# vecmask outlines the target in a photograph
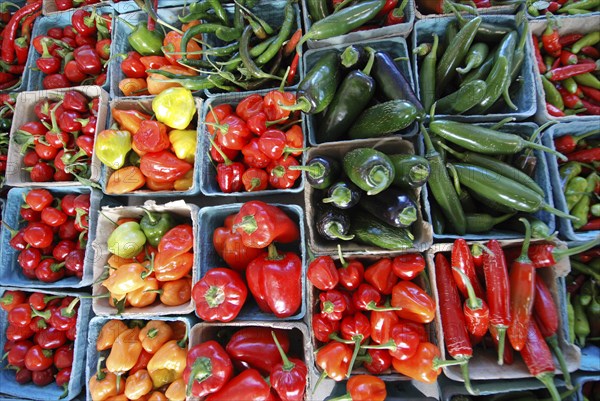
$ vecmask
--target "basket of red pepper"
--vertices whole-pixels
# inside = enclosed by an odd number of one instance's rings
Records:
[[[8,194],[7,207],[2,234],[2,250],[0,276],[3,283],[20,287],[62,288],[66,287],[75,288],[89,286],[92,281],[92,263],[94,259],[94,249],[92,245],[96,230],[97,214],[102,197],[99,191],[83,187],[46,189],[42,188],[13,188]]]
[[[100,85],[108,92],[109,85],[107,73],[112,44],[112,32],[114,11],[110,6],[80,8],[43,17],[36,23],[33,33],[32,48],[29,58],[31,65],[38,67],[31,71],[28,80],[28,90],[52,89],[70,87],[78,85]]]
[[[2,178],[0,178],[0,188],[4,186],[5,175],[7,164],[9,141],[9,134],[11,129],[14,107],[13,107],[16,101],[16,94],[2,94],[0,97],[0,172],[2,172]]]
[[[12,167],[6,171],[7,184],[14,186],[43,186],[52,181],[52,186],[96,186],[100,178],[100,163],[94,152],[95,134],[105,128],[108,94],[98,86],[86,86],[70,89],[61,89],[46,91],[22,92],[18,96],[11,132],[11,140],[9,146],[8,165]]]
[[[1,298],[0,307],[0,347],[6,350],[9,344],[7,359],[3,360],[0,375],[2,386],[2,393],[21,399],[32,399],[37,400],[60,399],[71,400],[78,396],[83,387],[85,351],[91,308],[91,300],[79,297],[80,294],[57,291],[37,290],[24,291],[13,287],[2,287],[0,291]]]
[[[515,1],[478,0],[473,2],[463,1],[452,1],[452,6],[464,13],[473,14],[489,14],[493,15],[504,14],[515,14],[518,10],[521,2]],[[449,4],[450,0],[415,0],[416,9],[415,12],[416,19],[425,19],[448,16],[452,14],[452,8]]]
[[[301,323],[269,322],[232,322],[230,323],[200,323],[193,326],[190,335],[190,345],[184,379],[187,385],[187,396],[193,399],[221,400],[234,399],[241,394],[255,394],[257,398],[268,397],[272,394],[278,394],[282,399],[295,400],[305,400],[310,399],[308,367],[312,360],[308,333],[305,325]],[[209,370],[204,372],[202,366],[209,366]],[[267,377],[270,381],[265,381],[262,377]],[[206,374],[209,378],[204,380]]]
[[[599,47],[600,39],[600,14],[562,17],[549,16],[546,20],[530,20],[531,41],[530,45],[536,80],[537,99],[539,107],[535,116],[537,121],[544,122],[552,120],[563,121],[580,120],[588,122],[597,122],[600,115],[600,76],[597,70],[597,66],[600,55]]]
[[[42,11],[44,16],[55,14],[58,12],[66,11],[75,8],[83,7],[88,6],[101,6],[109,4],[109,0],[43,0],[43,4]]]

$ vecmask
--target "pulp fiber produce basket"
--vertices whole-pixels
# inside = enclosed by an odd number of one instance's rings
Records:
[[[536,274],[540,275],[549,289],[559,312],[558,343],[565,357],[569,373],[579,369],[581,359],[580,349],[568,340],[568,323],[566,307],[566,293],[564,278],[570,270],[569,258],[560,259],[553,267],[536,269]],[[497,364],[497,350],[493,347],[486,349],[479,347],[473,349],[473,356],[468,362],[471,380],[487,380],[490,384],[486,391],[492,393],[503,391],[504,386],[502,380],[532,378],[520,356],[515,353],[513,364],[501,366]],[[436,327],[437,343],[440,348],[442,359],[446,359],[444,336],[440,314],[440,310],[443,306],[439,304],[439,296],[436,284],[437,281],[434,260],[437,253],[442,253],[446,255],[449,261],[453,243],[435,244],[426,254],[427,267],[436,302],[436,316],[435,323]],[[459,366],[447,366],[442,368],[445,375],[450,379],[456,381],[463,381]],[[500,244],[504,250],[514,248],[521,250],[522,240],[501,240]],[[564,249],[566,244],[559,241],[551,241],[550,243],[560,249]],[[542,240],[533,240],[531,244],[548,243]],[[561,374],[558,363],[556,363],[557,368],[556,375]],[[505,346],[510,346],[507,335]],[[507,260],[508,268],[511,262]],[[495,383],[490,380],[500,380]],[[473,243],[468,241],[469,246]],[[497,386],[492,385],[497,382]]]
[[[332,143],[320,145],[309,150],[306,156],[307,161],[316,156],[328,156],[336,159],[341,163],[343,157],[348,151],[358,148],[373,148],[388,154],[415,154],[412,142],[397,138],[387,138],[349,141],[341,143]],[[317,200],[317,190],[306,184],[304,195],[306,210],[306,220],[308,228],[308,245],[313,253],[318,255],[325,254],[336,254],[338,241],[329,241],[321,238],[316,229],[315,222],[316,209],[314,205]],[[414,234],[413,247],[394,250],[400,253],[422,252],[429,248],[433,242],[431,225],[423,219],[420,206],[417,211],[417,219],[409,229]],[[341,241],[345,254],[352,255],[366,253],[378,254],[391,252],[379,247],[361,244],[354,241]],[[418,200],[421,195],[421,188],[409,190],[418,206]]]
[[[387,37],[395,36],[408,37],[413,28],[415,17],[415,5],[414,0],[408,0],[404,13],[404,22],[399,24],[381,27],[376,27],[372,29],[355,31],[325,39],[315,40],[308,40],[307,45],[309,49],[313,49],[360,41],[374,40]],[[303,24],[304,22],[305,32],[309,32],[313,22],[310,14],[307,0],[302,0]],[[365,25],[371,24],[368,21]]]
[[[479,15],[506,15],[515,14],[521,7],[521,1],[506,1],[506,5],[500,2],[496,2],[500,5],[494,5],[490,7],[482,8],[477,8],[476,10]],[[442,14],[430,13],[425,10],[420,8],[419,3],[433,2],[429,0],[415,0],[415,15],[417,20],[438,18],[452,16],[454,13],[444,13]],[[463,11],[462,13],[466,14],[468,13]],[[435,3],[439,3],[436,0]]]
[[[559,138],[565,135],[577,135],[589,132],[600,127],[600,119],[597,126],[588,122],[577,120],[556,125],[549,128],[547,133],[542,138],[543,144],[554,149],[554,139]],[[557,208],[565,213],[569,213],[562,181],[560,177],[558,160],[556,156],[551,154],[546,154],[554,199]],[[600,230],[584,231],[578,231],[573,227],[573,223],[570,219],[562,218],[558,218],[559,230],[559,236],[564,239],[575,241],[583,241],[595,238],[600,235]],[[600,138],[600,133],[592,137],[597,139]]]
[[[120,14],[124,14],[133,12],[140,11],[140,7],[132,0],[109,0],[109,4]],[[159,8],[171,7],[176,6],[182,6],[190,2],[185,0],[159,0],[158,4]]]
[[[103,326],[108,322],[115,319],[121,320],[126,324],[134,320],[126,317],[112,315],[114,316],[95,316],[89,322],[89,330],[85,347],[86,356],[85,371],[85,399],[93,401],[87,384],[96,373],[97,364],[100,357],[108,357],[111,350],[97,351],[96,346],[96,342]],[[175,322],[179,322],[185,325],[188,334],[195,321],[192,316],[162,316],[158,315],[139,316],[134,319],[146,323],[152,320],[158,320],[168,323]],[[121,379],[121,386],[125,386],[125,379]],[[105,366],[105,361],[103,365],[103,369]],[[189,350],[190,345],[187,346]]]
[[[74,342],[74,348],[72,372],[67,389],[67,393],[63,400],[71,400],[78,396],[83,389],[85,376],[84,370],[86,353],[85,346],[88,335],[88,324],[92,315],[91,308],[91,300],[86,298],[79,298],[78,307],[78,314],[76,323],[77,331],[76,338]],[[18,384],[15,380],[15,370],[6,368],[6,362],[2,362],[0,372],[0,381],[3,395],[11,396],[21,400],[28,399],[45,401],[52,399],[59,399],[64,390],[53,382],[43,387],[37,386],[33,383],[23,384]],[[8,321],[7,319],[8,313],[4,310],[0,308],[0,347],[4,348],[6,341],[6,330],[8,326]],[[85,294],[68,291],[32,289],[27,290],[28,293],[38,292],[50,295],[67,296],[79,297]],[[10,287],[0,287],[0,295],[7,290],[19,290],[18,288]]]
[[[68,25],[71,25],[72,16],[78,9],[72,9],[64,12],[58,12],[39,18],[36,22],[31,36],[32,40],[40,35],[45,35],[50,28],[59,27],[63,28]],[[32,68],[36,65],[36,62],[41,56],[31,44],[29,51],[28,62],[28,69],[31,69],[28,77],[27,90],[32,91],[38,91],[44,89],[42,82],[46,75],[40,71]],[[91,13],[93,9],[99,14],[110,15],[113,21],[112,31],[110,37],[112,42],[110,50],[111,58],[116,52],[114,46],[116,40],[114,23],[116,14],[114,10],[107,3],[101,3],[104,5],[89,7],[90,6],[82,7]],[[105,91],[109,91],[110,76],[109,72],[110,68],[110,64],[114,63],[110,59],[109,65],[106,69],[106,82],[101,86]]]
[[[0,256],[0,281],[4,285],[26,288],[79,288],[89,286],[92,282],[92,267],[95,257],[95,250],[93,246],[99,209],[102,203],[106,204],[108,199],[103,199],[100,191],[86,187],[58,187],[48,189],[53,196],[61,198],[68,194],[90,194],[90,199],[88,239],[85,249],[85,259],[82,279],[75,276],[66,277],[55,282],[48,283],[28,278],[22,273],[22,269],[17,260],[20,252],[10,247],[11,234],[8,229],[2,229],[2,252]],[[12,188],[8,194],[4,223],[17,230],[27,225],[21,220],[20,207],[25,204],[24,199],[31,188]]]
[[[186,191],[169,190],[155,191],[144,188],[129,192],[123,195],[134,197],[150,197],[154,198],[197,195],[200,191],[200,177],[202,165],[202,161],[205,156],[201,153],[201,144],[199,141],[196,145],[195,159],[193,169],[193,179],[191,187]],[[155,96],[142,98],[119,98],[115,99],[110,102],[110,113],[107,126],[111,126],[116,123],[112,111],[116,109],[125,110],[135,110],[152,115],[152,102]],[[99,161],[98,162],[102,172],[100,181],[102,186],[103,193],[110,195],[107,191],[107,184],[110,176],[116,171]],[[203,100],[194,96],[196,114],[192,121],[191,126],[198,132],[200,132],[200,117]],[[131,132],[132,138],[135,133]]]
[[[31,121],[39,121],[34,111],[36,103],[47,98],[49,99],[56,100],[67,91],[74,90],[81,93],[90,99],[99,98],[99,102],[97,118],[96,133],[102,131],[105,127],[108,105],[108,93],[98,86],[79,86],[81,87],[66,88],[50,90],[22,92],[18,94],[10,134],[11,140],[9,144],[6,175],[6,184],[12,186],[43,186],[62,187],[81,186],[82,184],[76,180],[72,181],[46,182],[35,182],[31,181],[29,173],[24,170],[23,156],[21,153],[21,145],[17,144],[15,140],[15,134],[20,128],[24,124]],[[89,180],[95,183],[99,181],[100,177],[100,160],[96,157],[94,149],[91,159]]]
[[[93,267],[94,283],[92,289],[93,295],[107,294],[107,289],[102,286],[102,279],[107,267],[107,262],[111,254],[108,245],[108,239],[115,227],[114,222],[122,218],[142,218],[145,213],[144,209],[150,212],[168,212],[178,219],[192,225],[192,230],[194,234],[194,243],[192,249],[194,253],[194,262],[191,269],[192,283],[197,280],[196,270],[199,262],[200,248],[198,232],[198,206],[180,200],[158,205],[153,200],[148,200],[141,206],[131,206],[105,207],[101,209],[97,225],[96,237],[93,244],[96,254]],[[191,313],[194,309],[192,299],[187,303],[176,306],[167,306],[157,300],[153,304],[142,308],[126,307],[122,315],[128,318],[149,317],[161,315],[182,315]],[[108,298],[94,298],[92,304],[95,315],[116,315],[116,309],[110,306]],[[120,244],[115,244],[124,248],[130,247],[130,243]]]
[[[313,354],[311,350],[308,330],[306,326],[303,322],[287,322],[266,321],[260,320],[252,321],[221,323],[209,323],[203,322],[195,324],[191,330],[190,335],[189,350],[201,343],[212,340],[219,342],[225,348],[228,340],[232,334],[242,329],[255,328],[265,328],[287,332],[290,342],[290,349],[287,355],[291,355],[303,361],[309,370],[307,377],[306,389],[304,399],[306,401],[314,399],[311,395],[311,384],[314,382],[310,374],[310,369],[313,359]],[[191,401],[197,401],[203,398],[192,396],[187,398]]]
[[[513,118],[519,121],[532,116],[536,111],[536,99],[532,96],[531,91],[535,84],[532,68],[533,60],[529,56],[532,43],[528,40],[525,44],[526,55],[517,80],[512,85],[511,98],[518,110],[513,110],[504,104],[498,106],[499,102],[503,102],[502,98],[484,114],[444,115],[437,115],[435,117],[468,122],[487,122],[498,121],[504,118]],[[416,22],[412,39],[412,49],[423,43],[432,43],[434,33],[440,37],[440,47],[444,42],[444,38],[450,24],[458,19],[454,16],[450,17],[428,18]],[[495,15],[483,14],[482,22],[519,31],[519,40],[523,34],[523,25],[517,26],[517,19],[510,15]],[[419,82],[419,74],[423,59],[419,60],[417,54],[412,54],[412,66],[415,77],[417,95],[422,98]],[[464,15],[468,20],[474,16]],[[494,46],[497,43],[489,43]],[[440,62],[441,56],[437,57]]]
[[[369,252],[366,252],[361,254],[357,253],[347,257],[346,252],[343,247],[343,257],[346,262],[353,260],[357,260],[363,264],[365,270],[379,261],[385,258],[393,259],[399,253],[392,252],[375,255]],[[309,305],[308,322],[312,322],[314,316],[320,313],[319,303],[320,303],[319,297],[320,293],[324,292],[309,283],[308,288],[308,299]],[[412,379],[388,367],[388,369],[382,373],[374,375],[385,381],[408,381]],[[421,287],[433,300],[433,295],[426,272],[422,272],[410,281]],[[435,326],[434,322],[424,324],[426,334],[429,342],[436,344],[435,331]],[[310,324],[309,323],[310,337],[310,342],[312,349],[316,350],[325,345],[316,338]],[[357,367],[356,363],[350,375],[373,374],[363,367]],[[337,253],[328,255],[334,260],[336,267],[341,265],[340,259]],[[313,373],[318,377],[322,371],[315,361],[313,368]],[[391,295],[382,295],[382,300],[391,298]],[[342,288],[342,292],[346,292],[344,288],[339,285],[335,289]],[[406,281],[397,277],[397,282]],[[356,312],[361,312],[366,313],[369,311],[362,311],[357,309]],[[399,320],[409,320],[402,317]],[[376,345],[372,340],[370,345]],[[442,379],[440,374],[438,380]],[[362,283],[367,283],[363,279]],[[351,343],[350,347],[355,347]]]
[[[36,52],[30,42],[29,45],[27,61],[24,70],[21,76],[21,79],[17,86],[13,88],[5,89],[0,90],[0,93],[17,93],[22,91],[27,90],[28,84],[28,80],[30,67],[34,67],[31,60],[32,60],[33,52]],[[26,0],[16,0],[10,2],[22,7],[26,4]],[[41,17],[38,15],[33,24],[33,28],[39,22]],[[31,37],[34,38],[33,34]]]
[[[527,14],[527,18],[531,20],[544,20],[548,17],[546,17],[547,8],[550,2],[541,2],[540,7],[536,13],[540,15],[535,15],[535,13],[530,12],[532,8],[534,9],[537,2],[536,0],[526,0],[524,4],[524,8]],[[562,6],[567,5],[571,5],[574,9],[572,13],[565,12],[559,13],[560,9],[552,14],[558,17],[569,16],[585,15],[598,14],[600,11],[597,6],[595,11],[592,9],[588,10],[584,10],[578,9],[576,5],[579,1],[567,4],[563,3]],[[588,11],[587,13],[583,13],[580,11]]]
[[[508,224],[500,225],[488,232],[483,233],[459,235],[451,233],[439,233],[433,232],[433,238],[442,241],[453,240],[459,238],[463,238],[474,241],[484,239],[512,239],[523,238],[525,232],[521,231],[514,231],[515,228],[523,228],[522,224],[512,218]],[[542,189],[544,193],[544,199],[547,204],[554,207],[553,191],[550,176],[551,173],[549,163],[544,152],[540,150],[533,150],[533,153],[537,160],[537,164],[535,170],[534,180]],[[529,138],[534,131],[538,128],[537,124],[524,122],[522,123],[507,123],[499,130],[508,133],[518,134],[525,138]],[[533,214],[527,215],[540,220],[547,225],[551,234],[556,231],[556,217],[543,209]],[[432,200],[433,196],[429,188],[424,188],[422,198],[426,218],[428,222],[433,222]],[[422,138],[419,144],[420,155],[424,155],[426,152]],[[479,202],[482,206],[481,213],[488,213],[490,208]],[[485,124],[475,124],[490,128],[492,124],[487,123]],[[517,223],[509,223],[514,220]],[[450,225],[446,221],[446,226]]]
[[[331,52],[336,52],[340,55],[348,46],[354,46],[361,48],[369,47],[375,50],[388,53],[392,59],[401,59],[394,62],[402,74],[410,84],[412,90],[416,93],[415,88],[415,82],[408,59],[409,55],[408,46],[405,38],[401,37],[390,37],[388,38],[372,39],[353,42],[346,42],[322,48],[308,50],[303,56],[304,70],[307,72],[325,55]],[[315,115],[302,113],[305,120],[309,141],[312,147],[325,142],[319,138],[320,120],[323,114]],[[410,138],[416,135],[418,130],[417,123],[415,122],[406,128],[394,134],[406,138]],[[376,86],[376,93],[379,91]]]
[[[75,8],[75,10],[79,6],[74,6],[66,10],[59,10],[56,4],[56,0],[43,0],[43,4],[42,11],[43,15],[46,16],[56,14],[62,12],[70,11]],[[97,0],[97,3],[88,6],[97,7],[107,6],[110,5],[109,0]]]
[[[274,240],[278,252],[294,252],[302,259],[302,277],[301,281],[302,293],[301,306],[295,314],[282,320],[271,313],[264,312],[260,309],[249,290],[247,300],[235,320],[244,322],[249,321],[263,321],[267,322],[289,320],[302,320],[306,313],[306,260],[305,237],[303,221],[304,212],[299,206],[291,204],[268,203],[277,207],[287,214],[298,226],[300,233],[300,240],[287,244],[280,243]],[[216,228],[222,227],[227,216],[238,213],[243,205],[239,202],[226,205],[201,207],[198,219],[199,228],[199,249],[201,249],[199,260],[195,268],[194,283],[203,278],[210,269],[227,266],[223,259],[218,255],[213,244],[213,233]]]
[[[528,37],[530,54],[535,81],[536,95],[538,107],[535,116],[535,120],[541,123],[553,120],[561,122],[578,121],[595,124],[595,128],[600,125],[600,116],[591,115],[556,117],[552,116],[547,112],[545,94],[539,69],[535,59],[533,43],[533,39]],[[575,33],[586,34],[592,32],[596,32],[600,30],[600,13],[591,13],[593,14],[566,16],[557,16],[559,36]],[[529,21],[530,35],[534,35],[539,38],[543,33],[547,26],[547,21],[545,20],[535,20]]]
[[[301,193],[304,187],[304,174],[300,174],[293,187],[286,189],[277,189],[273,188],[259,191],[252,191],[250,192],[243,190],[239,192],[226,193],[221,190],[218,184],[217,179],[216,166],[212,160],[210,154],[211,145],[208,138],[209,132],[206,125],[201,124],[199,131],[199,140],[198,147],[201,149],[198,156],[201,164],[200,189],[203,195],[210,196],[243,197],[280,194]],[[206,117],[211,112],[210,109],[223,104],[227,104],[231,105],[234,112],[237,105],[244,99],[253,94],[265,95],[271,90],[266,89],[258,91],[243,93],[236,93],[220,94],[216,96],[208,98],[204,103],[202,109],[202,122],[206,121]],[[301,165],[303,156],[298,156],[297,159]],[[300,123],[305,134],[304,121]],[[303,147],[306,142],[306,135],[304,135],[304,142]],[[237,157],[241,157],[241,153]]]

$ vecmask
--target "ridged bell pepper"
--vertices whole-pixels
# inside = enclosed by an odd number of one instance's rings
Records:
[[[190,90],[182,87],[173,87],[163,91],[154,98],[152,102],[152,108],[155,114],[157,120],[174,129],[185,130],[189,125],[196,113],[196,107],[193,96]]]
[[[141,121],[151,120],[151,116],[145,113],[135,110],[124,110],[113,108],[111,111],[113,117],[117,122],[121,130],[126,130],[132,135],[136,134],[140,127]]]
[[[158,152],[148,153],[141,156],[140,161],[140,170],[145,176],[159,183],[173,182],[183,177],[188,171],[192,170],[193,165],[176,157],[174,154],[167,150],[163,150]]]
[[[131,149],[132,138],[130,132],[122,130],[104,130],[97,134],[95,142],[95,151],[96,155],[100,161],[109,167],[116,170],[124,166],[128,153]]]
[[[214,340],[210,340],[195,346],[188,351],[186,367],[183,374],[183,378],[187,384],[187,396],[203,397],[220,390],[233,376],[233,365],[231,359],[228,354],[222,346]]]
[[[162,286],[160,295],[160,299],[163,304],[169,306],[177,306],[189,302],[191,298],[192,280],[190,277],[185,277],[177,280],[165,282]]]
[[[142,187],[146,184],[146,179],[139,168],[134,166],[127,166],[114,171],[110,176],[106,186],[106,193],[118,195],[128,193],[136,190]]]
[[[175,154],[178,158],[186,161],[191,164],[194,163],[197,144],[197,132],[194,130],[172,130],[169,134],[169,140]]]
[[[296,241],[299,237],[299,229],[297,224],[284,212],[276,206],[270,205],[260,201],[250,201],[243,204],[236,216],[233,226],[242,237],[244,245],[255,248],[264,248],[274,241],[285,243]]]
[[[186,366],[187,348],[187,331],[185,336],[181,341],[171,340],[167,342],[157,351],[149,362],[147,368],[153,382],[155,389],[171,383],[183,377],[183,373]]]
[[[101,365],[105,358],[103,357],[99,357],[97,365],[97,373],[91,377],[88,383],[88,388],[91,398],[95,401],[104,401],[113,396],[118,395],[117,386],[117,376],[106,369],[100,369]]]
[[[139,336],[143,349],[152,354],[156,353],[165,343],[171,339],[173,332],[171,328],[166,322],[158,320],[152,320],[140,331]]]
[[[136,363],[142,351],[142,344],[138,337],[139,337],[140,327],[135,327],[125,331],[118,336],[113,345],[106,361],[106,366],[109,371],[118,375],[128,372]]]
[[[194,263],[194,254],[190,252],[188,252],[169,258],[165,257],[164,254],[158,253],[154,263],[154,273],[156,278],[161,282],[178,280],[182,278],[190,272]]]
[[[132,307],[141,308],[148,306],[154,303],[158,294],[155,292],[159,287],[159,283],[156,278],[151,276],[144,277],[144,285],[137,289],[126,294],[126,300]]]
[[[106,350],[111,348],[116,339],[120,334],[129,329],[122,320],[114,319],[108,321],[102,328],[99,333],[98,337],[96,341],[96,347],[97,351],[101,351]]]
[[[301,304],[302,298],[302,262],[299,256],[292,252],[278,253],[273,243],[268,246],[268,253],[258,257],[249,264],[246,270],[246,277],[249,288],[262,311],[275,314],[279,319],[291,316],[297,311]]]
[[[120,225],[113,230],[107,241],[108,251],[111,253],[124,258],[133,258],[141,252],[146,242],[146,237],[142,231],[139,223],[132,221]],[[124,293],[126,292],[121,292],[115,291],[119,293]]]
[[[222,227],[216,228],[213,233],[213,245],[217,253],[227,264],[231,268],[238,271],[244,271],[250,262],[261,254],[262,250],[258,248],[247,247],[243,244],[241,235],[237,231],[233,229],[233,222],[236,215],[234,214],[226,218]]]
[[[147,370],[143,369],[129,375],[126,380],[124,393],[127,398],[131,400],[137,400],[142,397],[151,392],[153,388],[153,383]]]
[[[241,276],[233,270],[226,268],[212,268],[195,284],[192,291],[192,295],[196,304],[196,312],[199,317],[206,321],[216,321],[227,322],[235,319],[241,310],[246,300],[248,290]]]
[[[171,144],[167,132],[167,126],[159,121],[151,120],[145,120],[140,123],[140,126],[137,132],[133,134],[133,145],[137,151],[142,152],[142,154],[153,152],[159,152],[170,148]]]
[[[162,237],[177,224],[172,214],[165,212],[161,213],[148,211],[144,209],[145,214],[140,221],[140,228],[144,233],[149,244],[155,247],[157,247]]]
[[[113,294],[120,294],[124,295],[145,286],[145,282],[142,274],[146,272],[146,268],[142,264],[136,263],[131,263],[120,266],[115,272],[102,282],[102,285],[108,289]],[[123,297],[117,297],[120,299]]]

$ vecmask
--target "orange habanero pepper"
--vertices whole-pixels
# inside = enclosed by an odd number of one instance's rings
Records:
[[[142,347],[148,352],[152,354],[156,353],[164,344],[172,338],[173,332],[171,328],[166,322],[158,320],[152,320],[140,331],[138,339],[142,342]]]
[[[128,398],[132,400],[136,400],[145,395],[150,393],[153,388],[153,384],[149,374],[147,370],[143,369],[138,371],[134,374],[127,377],[125,387],[125,394]]]
[[[108,321],[101,329],[99,333],[98,337],[96,341],[96,347],[97,351],[102,351],[111,348],[117,337],[128,329],[127,325],[121,320],[114,319]]]
[[[142,350],[142,345],[138,338],[140,330],[138,326],[134,328],[129,329],[119,335],[115,341],[106,362],[107,369],[115,374],[120,375],[130,370],[136,363]]]
[[[91,377],[88,383],[88,387],[91,397],[95,401],[104,401],[113,396],[118,395],[117,382],[117,376],[106,369],[101,369],[101,363],[106,358],[102,357],[98,359],[97,368],[97,373]]]
[[[184,304],[190,301],[192,288],[192,279],[189,277],[185,277],[174,281],[169,281],[163,284],[161,288],[160,301],[167,306],[176,306]]]

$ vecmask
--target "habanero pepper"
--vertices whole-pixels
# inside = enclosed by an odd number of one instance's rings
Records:
[[[179,340],[172,339],[165,343],[153,356],[148,363],[147,369],[153,383],[155,389],[171,383],[183,377],[183,373],[186,366],[187,346],[187,330],[183,339]]]
[[[215,341],[211,340],[202,343],[191,348],[188,352],[186,359],[186,367],[183,373],[183,378],[187,385],[187,396],[203,397],[216,392],[220,390],[233,377],[233,365],[231,359],[223,347]]]
[[[111,348],[110,353],[106,361],[106,366],[108,370],[118,376],[122,375],[129,371],[136,363],[143,349],[139,337],[140,327],[134,327],[122,332],[116,339]]]
[[[402,321],[392,326],[389,336],[389,340],[387,342],[377,345],[370,345],[362,346],[363,349],[388,349],[390,354],[394,359],[403,360],[410,359],[417,351],[419,342],[421,342],[420,335],[411,325],[404,324]]]
[[[289,243],[298,240],[299,236],[299,232],[298,225],[282,210],[278,207],[273,205],[267,204],[261,201],[250,201],[243,204],[235,218],[233,223],[233,227],[242,237],[242,241],[246,246],[256,248],[264,248],[274,241],[282,243]]]
[[[211,153],[213,149],[222,161],[217,164],[216,169],[216,180],[219,187],[222,192],[227,193],[238,192],[242,190],[243,186],[242,177],[245,171],[246,167],[242,162],[233,162],[227,154],[225,150],[226,148],[214,142],[212,137],[208,136],[208,139],[211,144]],[[214,161],[216,158],[212,157]]]
[[[378,377],[370,375],[357,375],[350,378],[346,384],[347,394],[334,398],[329,401],[385,401],[387,397],[387,392],[385,382]]]
[[[393,273],[392,262],[391,258],[381,258],[381,259],[369,266],[367,268],[364,273],[364,277],[365,281],[377,289],[381,294],[390,295],[394,286],[398,282],[398,277]]]
[[[128,329],[127,325],[121,320],[117,319],[113,319],[106,322],[101,329],[99,333],[98,337],[96,341],[96,347],[97,351],[101,351],[106,350],[111,348],[116,339],[120,334]]]
[[[358,288],[364,277],[364,267],[361,261],[354,258],[348,261],[344,260],[342,252],[341,247],[338,243],[338,254],[341,267],[337,269],[338,274],[339,278],[339,284],[348,291],[352,291]]]
[[[8,312],[16,306],[25,303],[27,298],[24,292],[19,290],[8,290],[3,293],[2,299],[0,297],[0,308]]]
[[[400,281],[393,287],[392,292],[391,305],[400,309],[396,311],[399,317],[421,323],[428,323],[433,320],[435,313],[435,302],[421,287],[410,281]]]
[[[159,252],[154,261],[154,269],[153,271],[157,280],[163,282],[179,280],[190,272],[194,264],[194,254],[190,252],[183,253],[175,256],[169,257]]]
[[[387,371],[391,368],[393,359],[387,350],[383,350],[371,349],[372,350],[367,350],[367,354],[360,357],[364,364],[362,365],[369,373],[376,374],[381,374]]]
[[[171,146],[167,132],[167,126],[159,121],[153,120],[144,120],[140,122],[139,129],[133,134],[132,145],[142,153],[159,152],[170,148]]]
[[[247,168],[242,175],[242,181],[244,188],[247,192],[262,191],[267,189],[269,184],[269,176],[265,170],[256,168]]]
[[[215,229],[213,233],[213,245],[217,253],[227,264],[231,268],[238,271],[244,271],[249,263],[261,254],[261,250],[257,248],[246,247],[241,240],[241,235],[232,229],[235,213],[225,219],[223,226]]]
[[[326,376],[336,381],[341,381],[350,376],[352,369],[351,362],[353,353],[351,348],[346,344],[334,341],[329,343],[318,349],[316,353],[315,360],[316,363],[323,371],[315,386],[315,389]]]
[[[268,174],[269,184],[276,189],[285,189],[292,188],[301,174],[300,171],[291,169],[290,167],[299,166],[299,162],[293,156],[284,156],[276,160],[273,160],[266,168]]]
[[[165,343],[171,339],[173,332],[171,328],[166,322],[158,320],[151,320],[139,331],[138,338],[142,345],[143,349],[152,354],[156,353]]]
[[[181,178],[189,171],[193,168],[193,165],[176,157],[174,154],[167,150],[163,150],[158,152],[148,153],[141,156],[140,161],[140,171],[146,176],[160,183],[171,182],[175,181]]]
[[[430,384],[435,383],[442,369],[436,365],[438,363],[440,356],[440,351],[437,346],[429,342],[420,342],[413,357],[403,361],[395,358],[392,359],[392,365],[394,370],[415,380]]]
[[[97,373],[91,377],[88,383],[88,389],[93,400],[98,401],[103,401],[118,394],[117,377],[115,374],[105,369],[101,369],[101,365],[105,358],[106,357],[99,357],[97,365]]]

